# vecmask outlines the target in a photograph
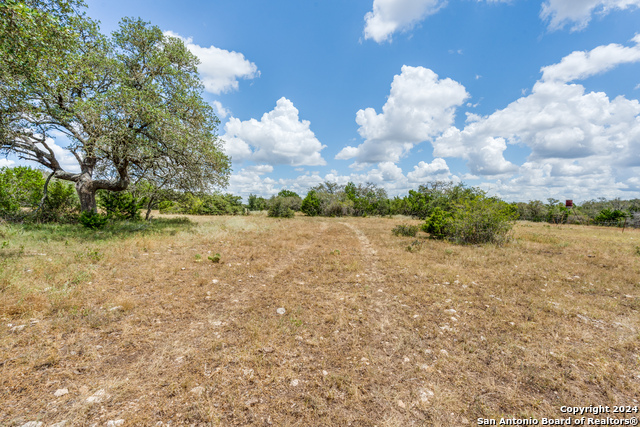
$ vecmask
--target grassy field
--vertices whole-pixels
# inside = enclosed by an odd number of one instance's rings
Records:
[[[459,246],[427,239],[423,232],[416,238],[392,236],[391,229],[399,223],[420,224],[403,218],[306,218],[281,220],[255,215],[244,217],[191,217],[191,222],[166,218],[152,224],[125,224],[97,233],[73,227],[0,225],[0,426],[20,426],[32,420],[47,426],[66,420],[69,425],[155,425],[394,426],[427,425],[440,426],[477,425],[477,418],[567,418],[560,406],[640,405],[640,230],[520,223],[514,229],[514,241],[505,246]],[[220,264],[207,259],[219,252]]]

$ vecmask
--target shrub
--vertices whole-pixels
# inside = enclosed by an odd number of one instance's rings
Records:
[[[301,211],[305,214],[309,216],[316,216],[321,213],[321,209],[320,200],[317,194],[314,190],[310,190],[307,195],[302,202],[301,207]]]
[[[437,239],[442,239],[447,238],[450,232],[448,229],[450,225],[451,221],[451,214],[450,214],[439,207],[433,209],[431,214],[425,221],[422,227],[422,230],[430,234],[431,237]]]
[[[14,215],[18,213],[21,207],[35,208],[39,203],[42,197],[45,180],[41,171],[29,167],[19,166],[20,167],[10,168],[6,167],[0,168],[0,214],[5,215]]]
[[[453,214],[450,222],[446,229],[449,239],[457,243],[466,244],[476,244],[485,243],[504,244],[508,239],[508,234],[511,230],[517,215],[513,207],[502,201],[491,198],[478,197],[472,200],[467,201],[456,210]]]
[[[75,215],[80,209],[80,203],[75,189],[73,184],[62,182],[58,180],[52,180],[48,186],[47,196],[42,210],[38,216],[39,220],[47,222],[68,222],[75,221]]]
[[[138,200],[130,193],[125,191],[121,192],[101,191],[99,194],[98,205],[106,211],[106,216],[111,219],[118,220],[140,220],[140,210],[144,204],[144,200]]]
[[[104,227],[108,220],[107,216],[93,212],[84,211],[80,215],[78,219],[79,223],[83,225],[84,227],[92,229],[100,229]]]
[[[435,239],[446,239],[461,244],[476,244],[485,243],[504,244],[508,238],[508,234],[512,228],[517,215],[514,207],[502,201],[492,198],[488,198],[481,195],[457,205],[451,214],[436,207],[423,226],[423,230],[429,233]]]
[[[289,200],[292,198],[286,197],[282,197],[278,196],[270,198],[268,205],[268,216],[271,217],[286,218],[290,218],[294,217],[294,212],[289,206]]]
[[[401,224],[402,225],[398,225],[392,229],[392,233],[396,236],[416,237],[414,236],[416,236],[419,229],[419,227],[415,225],[411,225]]]
[[[604,225],[617,225],[629,215],[627,213],[620,210],[612,210],[607,208],[600,211],[598,215],[594,219],[594,223]]]

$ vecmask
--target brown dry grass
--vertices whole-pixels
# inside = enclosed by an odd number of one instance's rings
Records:
[[[419,237],[421,250],[405,250],[415,239],[392,236],[391,229],[402,220],[382,218],[295,218],[287,221],[252,215],[248,217],[195,217],[193,229],[96,241],[79,238],[64,242],[13,232],[0,260],[0,425],[21,425],[28,421],[43,421],[46,426],[67,419],[71,425],[105,425],[108,420],[125,419],[125,425],[231,425],[442,426],[474,424],[477,417],[561,417],[560,406],[637,404],[640,393],[640,280],[639,231],[522,223],[515,228],[515,241],[505,246],[456,246]],[[100,402],[86,402],[98,389],[106,391]],[[219,252],[223,262],[214,265],[206,257]],[[70,392],[57,398],[53,393],[64,387]]]

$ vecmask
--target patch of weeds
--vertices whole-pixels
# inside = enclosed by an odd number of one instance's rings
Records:
[[[419,240],[415,240],[412,242],[406,248],[406,250],[410,252],[416,252],[421,250],[422,248],[423,242]]]
[[[212,261],[214,263],[220,263],[221,259],[221,255],[218,253],[217,253],[213,256],[208,256],[208,259]]]
[[[296,318],[292,316],[290,317],[290,321],[291,325],[295,328],[298,328],[302,326],[303,323],[302,320],[296,319]]]
[[[640,256],[640,246],[635,246],[635,255]]]
[[[0,249],[3,249],[9,246],[9,242],[7,241],[3,241],[1,245]]]
[[[396,236],[414,237],[416,236],[419,229],[419,227],[415,225],[399,224],[401,225],[398,225],[392,229],[392,233]]]
[[[97,249],[89,249],[85,252],[80,252],[76,254],[76,258],[79,260],[87,259],[93,262],[97,262],[101,260],[103,256]]]
[[[340,250],[336,249],[334,250],[333,250],[329,253],[332,255],[339,255],[341,254]]]
[[[454,253],[455,252],[451,249],[445,249],[445,253],[448,255],[450,255]]]
[[[202,256],[199,254],[195,254],[195,261],[197,262],[201,262],[202,260]]]

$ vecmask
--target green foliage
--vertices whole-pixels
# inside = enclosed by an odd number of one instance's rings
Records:
[[[504,244],[508,238],[508,234],[512,228],[517,215],[516,210],[510,205],[500,200],[479,195],[456,205],[452,212],[448,212],[439,207],[435,208],[423,226],[423,230],[429,233],[433,239],[446,239],[459,244],[476,244],[485,243]]]
[[[267,208],[267,201],[265,198],[252,194],[250,194],[248,198],[248,209],[251,211],[259,211],[266,210]]]
[[[451,219],[450,225],[446,228],[449,234],[448,238],[456,243],[467,244],[478,244],[485,243],[504,244],[508,239],[508,235],[512,228],[517,215],[512,206],[500,200],[493,198],[478,197],[471,200],[467,201],[454,212]]]
[[[415,225],[400,224],[393,228],[392,232],[395,236],[399,236],[414,237],[416,236],[419,229],[419,227]]]
[[[214,263],[220,263],[221,257],[222,256],[218,253],[217,253],[213,256],[208,256],[208,259],[212,261]]]
[[[620,210],[602,209],[594,219],[594,223],[602,225],[617,225],[630,215]]]
[[[75,222],[75,217],[80,208],[79,200],[73,184],[67,183],[53,179],[48,186],[47,196],[42,210],[39,214],[38,220],[49,222]]]
[[[268,203],[268,217],[289,218],[293,218],[295,213],[293,209],[291,209],[291,203],[294,198],[288,197],[283,197],[277,196],[271,198]]]
[[[175,195],[172,200],[164,200],[158,203],[158,207],[161,213],[200,215],[236,215],[245,213],[241,201],[241,197],[230,194],[208,194],[200,193],[196,194],[186,193],[179,195]]]
[[[20,166],[13,168],[4,167],[0,169],[0,215],[16,215],[21,207],[32,208],[37,207],[42,197],[45,180],[41,172],[29,167]]]
[[[202,97],[202,86],[197,69],[198,59],[187,48],[181,39],[164,35],[161,29],[139,19],[123,19],[118,30],[109,37],[100,34],[97,24],[84,16],[82,2],[71,0],[44,0],[32,1],[4,0],[0,7],[0,153],[17,153],[54,171],[56,178],[76,182],[83,211],[95,210],[95,190],[121,191],[144,177],[160,188],[172,188],[182,191],[207,191],[212,185],[225,186],[230,172],[230,160],[223,152],[216,133],[219,122],[211,107]],[[70,140],[69,146],[84,171],[83,176],[63,170],[46,137],[56,131],[66,134]]]
[[[106,224],[108,220],[107,216],[102,214],[87,211],[83,211],[78,218],[79,223],[85,227],[91,229],[99,229],[103,228]]]
[[[310,190],[302,202],[301,207],[301,211],[305,214],[309,216],[316,216],[321,213],[320,200],[315,190]]]
[[[422,230],[430,234],[431,237],[435,239],[443,239],[449,236],[450,231],[449,228],[451,223],[452,215],[439,207],[436,207],[431,213],[431,214],[425,221],[422,227]]]
[[[300,196],[296,193],[292,191],[284,189],[282,189],[278,194],[279,197],[295,197],[300,198]]]
[[[137,200],[129,191],[116,192],[100,190],[98,194],[98,205],[105,210],[107,218],[115,220],[140,220],[140,211],[146,200]]]

